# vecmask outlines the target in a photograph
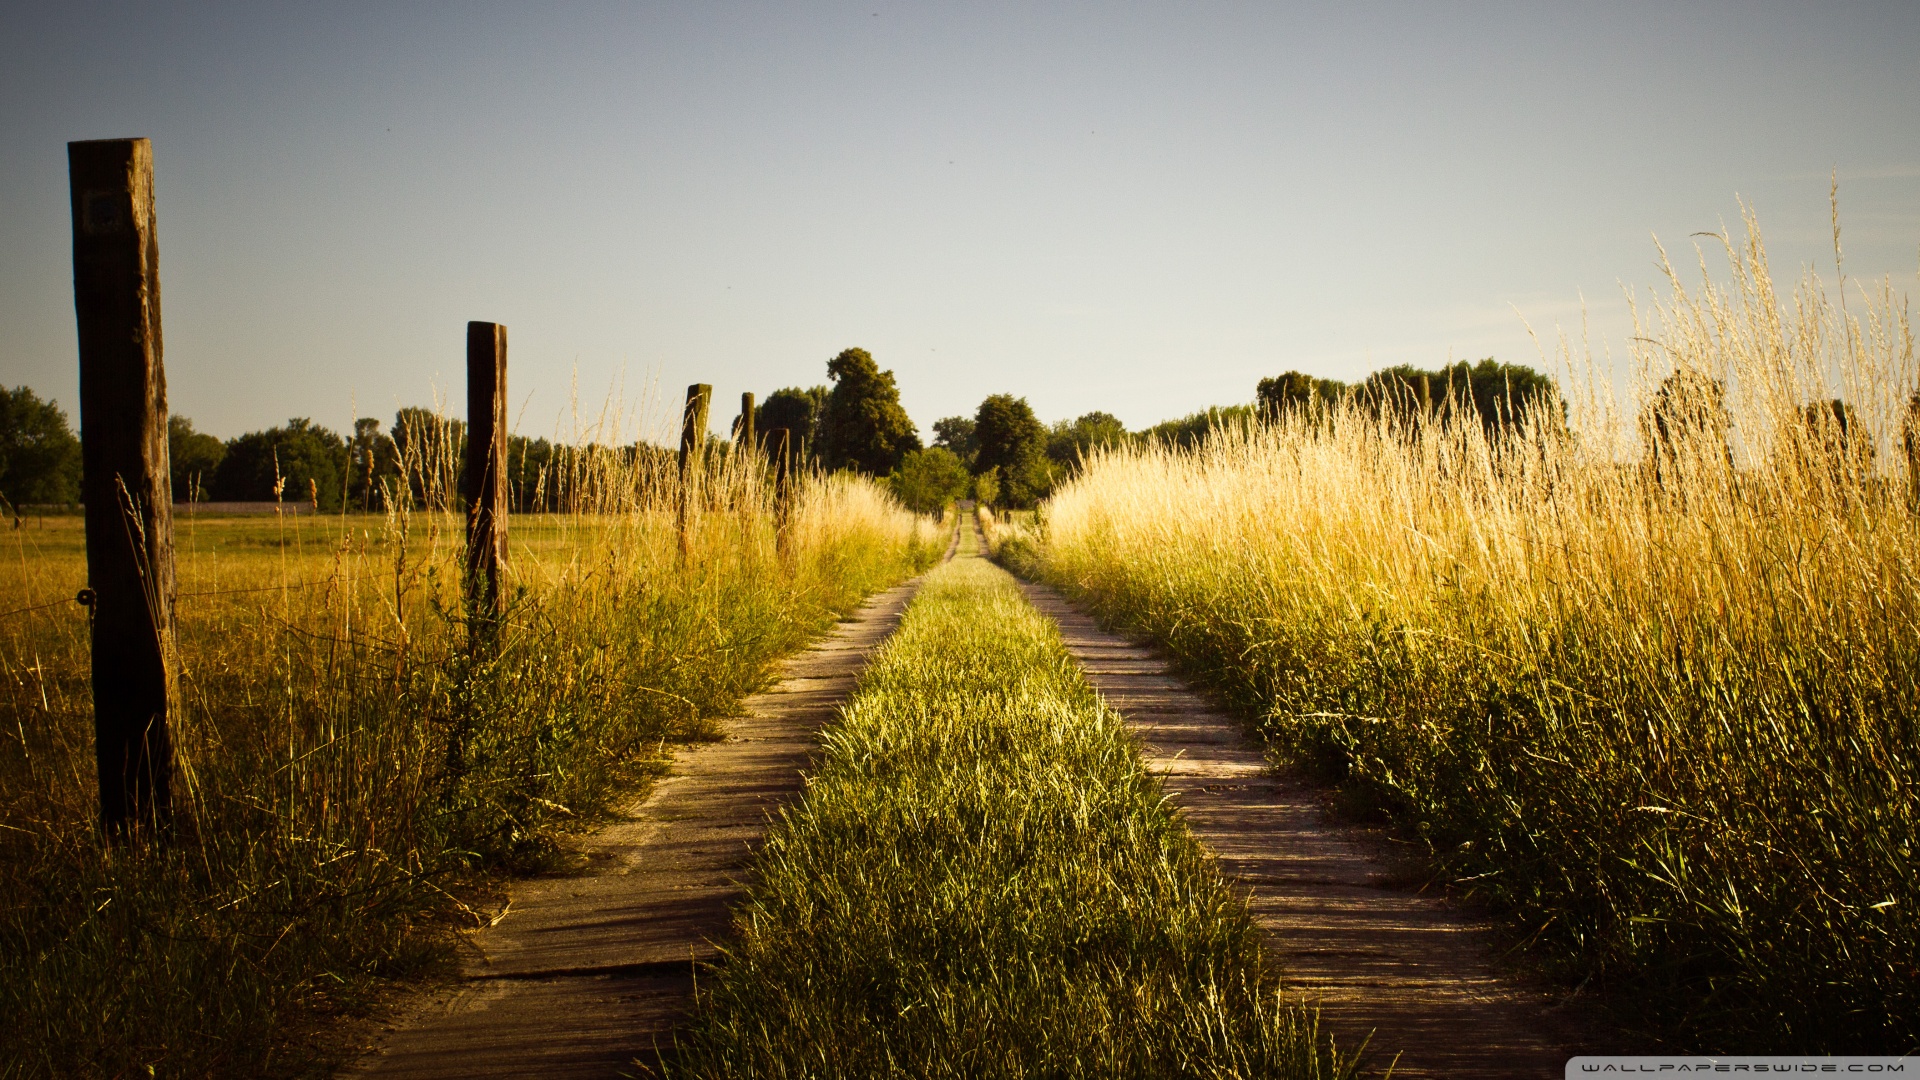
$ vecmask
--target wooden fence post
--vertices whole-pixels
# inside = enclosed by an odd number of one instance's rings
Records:
[[[683,423],[678,461],[679,494],[677,525],[681,555],[690,553],[690,523],[694,490],[700,479],[709,419],[712,387],[708,384],[693,384],[688,387],[683,413]]]
[[[775,470],[774,519],[776,551],[783,558],[789,553],[792,500],[793,449],[791,445],[791,429],[782,427],[769,431],[767,448]]]
[[[502,615],[506,602],[498,580],[507,552],[508,510],[506,395],[507,335],[504,325],[473,320],[467,327],[468,424],[463,493],[467,506],[467,592],[470,614],[477,628],[491,628]]]
[[[172,750],[168,727],[172,688],[172,626],[175,592],[166,406],[151,145],[146,138],[68,143],[78,352],[88,586],[78,598],[90,607],[91,658],[101,823],[109,838],[123,838],[144,828],[162,834],[171,817]]]
[[[733,427],[734,443],[744,452],[751,452],[757,448],[754,411],[756,403],[754,393],[746,392],[741,394],[741,412]]]

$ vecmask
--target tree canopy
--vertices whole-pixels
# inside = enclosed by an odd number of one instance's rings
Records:
[[[899,402],[899,393],[892,371],[881,371],[869,353],[859,348],[846,349],[827,364],[832,386],[818,430],[818,455],[827,469],[850,469],[876,476],[889,474],[908,452],[922,448],[916,429]]]
[[[1009,394],[996,394],[985,399],[975,414],[975,431],[978,447],[973,469],[977,473],[995,472],[1004,504],[1016,507],[1030,506],[1047,494],[1052,478],[1045,452],[1048,433],[1026,400]]]
[[[188,417],[176,414],[168,417],[168,433],[171,491],[174,502],[203,501],[211,497],[211,489],[219,466],[226,454],[226,444],[214,436],[196,431]]]
[[[1359,397],[1378,415],[1384,413],[1407,418],[1419,410],[1429,410],[1444,423],[1471,417],[1480,421],[1490,439],[1518,430],[1529,422],[1559,427],[1566,422],[1566,406],[1551,378],[1526,366],[1502,364],[1489,357],[1473,364],[1464,361],[1429,372],[1405,364],[1376,371],[1355,390]]]
[[[339,509],[348,472],[348,445],[340,436],[306,418],[292,418],[285,426],[245,434],[230,442],[212,483],[213,498],[223,501],[261,501],[277,499],[291,503],[314,502],[321,511]]]
[[[831,390],[825,385],[803,390],[794,386],[773,391],[755,410],[755,429],[769,455],[787,454],[795,465],[811,460],[816,448],[818,426]]]
[[[1155,441],[1181,448],[1191,448],[1202,442],[1213,430],[1233,424],[1245,425],[1252,422],[1256,412],[1251,405],[1231,405],[1211,408],[1152,426],[1139,433],[1142,440]]]
[[[936,420],[933,425],[935,436],[933,445],[947,448],[971,469],[978,449],[974,419],[963,416],[953,416]]]
[[[970,473],[959,457],[945,447],[936,446],[927,449],[909,452],[889,477],[889,484],[894,493],[908,508],[920,513],[937,513],[952,501],[965,495],[972,480]]]
[[[1261,379],[1256,386],[1256,404],[1263,417],[1277,418],[1293,410],[1324,410],[1336,404],[1348,388],[1346,384],[1335,380],[1318,378],[1296,371],[1288,371],[1279,377]]]
[[[1123,445],[1129,438],[1125,425],[1116,417],[1101,410],[1084,414],[1073,421],[1059,421],[1053,426],[1048,435],[1045,452],[1049,459],[1065,468],[1077,468],[1091,449]]]
[[[10,391],[0,386],[0,495],[14,508],[27,504],[73,503],[79,499],[81,474],[80,444],[69,426],[66,415],[53,400],[43,401],[29,388],[23,385]]]
[[[1643,409],[1637,423],[1657,482],[1671,483],[1676,469],[1684,466],[1731,467],[1732,457],[1730,438],[1734,424],[1726,402],[1726,384],[1698,371],[1682,369],[1667,375]]]

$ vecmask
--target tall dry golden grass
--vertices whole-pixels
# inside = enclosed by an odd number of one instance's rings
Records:
[[[682,490],[671,455],[642,450],[571,453],[546,481],[565,485],[573,512],[512,518],[507,611],[496,649],[469,652],[461,597],[463,526],[458,515],[432,510],[454,473],[422,456],[406,463],[418,483],[383,513],[276,519],[178,517],[177,838],[168,848],[106,849],[97,839],[85,620],[70,600],[86,575],[79,518],[47,518],[12,532],[14,554],[0,570],[0,612],[0,641],[0,1013],[0,1076],[296,1074],[325,1067],[326,1047],[305,1037],[334,1014],[353,1011],[387,981],[446,963],[451,928],[476,918],[499,872],[550,865],[558,837],[606,812],[657,771],[672,743],[699,738],[765,678],[769,663],[863,598],[933,560],[942,538],[868,481],[806,476],[777,521],[772,486],[757,455],[714,455]],[[685,498],[686,548],[675,529]]]
[[[1118,621],[1164,639],[1191,671],[1251,711],[1279,746],[1426,840],[1459,881],[1504,909],[1537,954],[1643,1001],[1647,1020],[1688,1046],[1807,1051],[1908,1050],[1920,1036],[1920,891],[1913,868],[1920,812],[1914,719],[1920,708],[1920,538],[1905,431],[1916,371],[1905,298],[1891,288],[1828,287],[1809,272],[1789,297],[1777,293],[1752,220],[1743,243],[1727,243],[1724,280],[1690,287],[1671,272],[1665,297],[1636,312],[1636,387],[1623,406],[1600,376],[1571,381],[1572,424],[1538,416],[1507,435],[1349,400],[1330,415],[1301,413],[1214,438],[1191,454],[1157,446],[1101,452],[1046,508],[1042,570]],[[1844,427],[1827,401],[1848,402]]]

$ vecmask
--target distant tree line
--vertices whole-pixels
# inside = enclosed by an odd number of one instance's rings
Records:
[[[848,469],[888,479],[896,494],[913,509],[930,512],[968,493],[994,506],[1033,507],[1099,449],[1151,440],[1189,448],[1220,427],[1269,421],[1300,410],[1329,415],[1337,404],[1351,399],[1375,417],[1404,422],[1423,410],[1445,422],[1472,417],[1494,432],[1516,429],[1531,417],[1564,422],[1565,409],[1549,379],[1529,368],[1486,360],[1427,371],[1405,366],[1385,369],[1354,385],[1293,372],[1259,381],[1253,403],[1217,407],[1131,433],[1113,414],[1097,411],[1049,425],[1040,421],[1026,399],[1005,393],[987,396],[973,414],[936,419],[932,445],[923,448],[900,402],[893,372],[880,370],[866,350],[847,349],[828,363],[829,385],[776,389],[757,407],[756,426],[768,454],[805,468]]]
[[[195,430],[192,419],[176,413],[168,422],[170,476],[175,502],[284,502],[310,505],[322,511],[355,510],[379,511],[400,504],[429,509],[457,508],[464,475],[466,424],[425,407],[400,408],[389,425],[376,418],[357,419],[349,436],[303,418],[226,440]],[[0,497],[10,507],[76,504],[80,498],[81,446],[64,411],[27,388],[0,389]],[[667,456],[671,452],[644,444],[570,446],[545,439],[509,436],[507,460],[511,505],[518,512],[569,510],[598,462],[632,465],[643,455]]]
[[[1495,440],[1529,426],[1564,427],[1567,409],[1550,378],[1530,368],[1487,359],[1426,370],[1404,365],[1381,369],[1354,385],[1292,371],[1258,381],[1252,403],[1214,407],[1131,433],[1117,417],[1099,410],[1046,426],[1024,398],[1005,393],[987,396],[973,413],[935,420],[933,445],[924,446],[900,402],[896,378],[863,349],[848,348],[827,362],[827,384],[777,389],[757,405],[754,420],[761,452],[796,469],[849,470],[885,479],[906,505],[928,513],[969,494],[993,506],[1031,508],[1101,449],[1150,442],[1192,448],[1220,428],[1274,422],[1291,416],[1331,417],[1343,403],[1403,431],[1418,416],[1446,424],[1477,423]],[[391,424],[360,417],[346,436],[304,418],[223,441],[195,430],[187,416],[169,418],[169,445],[175,500],[307,502],[321,510],[378,510],[396,503],[431,508],[455,507],[463,479],[465,424],[416,406],[398,410]],[[63,410],[26,388],[0,389],[0,495],[10,506],[73,503],[79,498],[80,448]],[[1732,467],[1731,420],[1722,383],[1696,372],[1675,372],[1645,402],[1639,421],[1647,468],[1657,483],[1682,468]],[[644,444],[581,447],[510,435],[507,472],[515,511],[567,510],[593,461],[625,462],[671,452]],[[1811,403],[1805,409],[1806,444],[1840,464],[1872,455],[1849,406],[1836,399]],[[1920,396],[1917,391],[1905,429],[1907,457],[1920,464]]]

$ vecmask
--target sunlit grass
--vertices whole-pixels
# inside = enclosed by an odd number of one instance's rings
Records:
[[[1891,292],[1852,295],[1847,311],[1810,276],[1791,300],[1775,295],[1756,233],[1728,252],[1732,284],[1684,290],[1642,313],[1643,402],[1673,368],[1725,385],[1731,444],[1712,422],[1671,423],[1658,457],[1647,441],[1661,430],[1614,412],[1604,387],[1575,387],[1574,435],[1544,424],[1492,442],[1480,426],[1376,418],[1358,403],[1217,437],[1193,454],[1157,448],[1104,451],[1045,508],[1044,573],[1118,621],[1166,641],[1191,673],[1245,707],[1281,747],[1426,840],[1453,874],[1505,910],[1534,951],[1646,1008],[1644,1019],[1688,1046],[1806,1051],[1909,1050],[1920,1037],[1920,895],[1913,868],[1920,808],[1914,722],[1920,710],[1920,541],[1902,438],[1915,371],[1905,307]],[[1841,393],[1853,408],[1850,433],[1808,419],[1807,406]]]
[[[706,987],[673,1073],[717,1077],[1315,1077],[1343,1075],[1305,1008],[1284,998],[1276,975],[1265,967],[1247,908],[1162,796],[1119,718],[1104,707],[1072,664],[1053,624],[1028,605],[1008,575],[982,560],[962,557],[931,574],[894,637],[879,651],[839,723],[829,729],[802,803],[779,817],[759,858],[729,951]]]
[[[653,774],[674,742],[699,737],[765,679],[769,664],[861,599],[931,561],[940,539],[871,484],[842,477],[806,481],[782,538],[776,538],[771,489],[754,461],[714,461],[693,494],[688,549],[683,555],[675,523],[680,491],[670,470],[602,461],[578,513],[512,519],[508,611],[496,651],[469,653],[460,597],[462,522],[456,515],[423,512],[291,518],[178,518],[178,836],[168,849],[104,849],[97,836],[85,617],[70,600],[85,578],[80,519],[48,517],[15,530],[0,575],[0,611],[54,604],[0,619],[0,1009],[0,1074],[27,1076],[285,1074],[323,1065],[304,1037],[331,1014],[356,1008],[385,981],[445,964],[451,927],[472,921],[497,872],[550,865],[558,837],[603,815]]]

